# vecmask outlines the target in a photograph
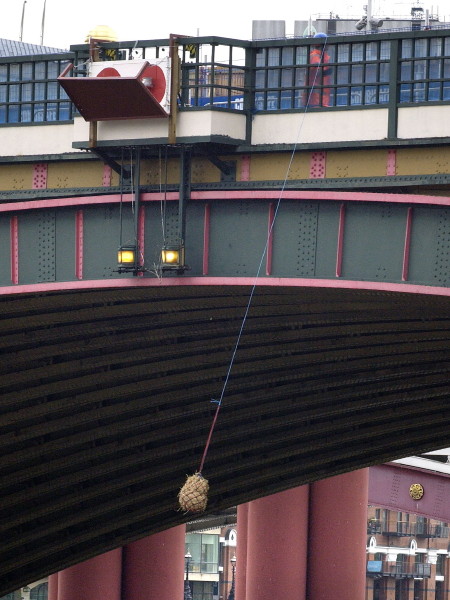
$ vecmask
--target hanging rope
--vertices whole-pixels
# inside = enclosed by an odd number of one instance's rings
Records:
[[[219,399],[210,400],[217,405],[199,466],[198,471],[193,475],[189,476],[178,494],[178,499],[182,510],[190,512],[203,512],[206,507],[209,484],[202,474],[203,469],[225,393],[246,323],[261,271],[281,203],[285,190],[299,141],[304,122],[316,84],[319,68],[322,68],[326,45],[325,41],[322,50],[319,65],[315,66],[314,76],[292,151],[275,209],[273,218],[268,231],[267,237],[249,297],[224,381]]]

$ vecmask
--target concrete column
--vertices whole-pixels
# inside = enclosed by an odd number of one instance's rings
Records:
[[[50,575],[48,579],[48,600],[58,600],[58,573],[57,573]]]
[[[246,600],[305,600],[306,588],[306,571],[308,520],[308,486],[303,486],[250,502],[248,510],[247,578],[246,593]]]
[[[142,539],[123,547],[123,600],[182,600],[184,591],[185,525],[182,525]]]
[[[248,519],[249,503],[245,503],[237,507],[237,538],[236,555],[237,559],[235,591],[236,600],[246,600],[246,585],[247,563],[247,551],[248,529]]]
[[[332,597],[341,600],[365,600],[366,574],[367,513],[368,495],[368,468],[319,481],[310,485],[310,496],[308,560],[308,600],[328,600]]]
[[[121,600],[121,582],[122,550],[119,548],[86,561],[59,572],[58,577],[58,600],[97,600],[101,599],[116,600]]]

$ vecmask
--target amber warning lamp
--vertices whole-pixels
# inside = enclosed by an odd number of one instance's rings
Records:
[[[118,269],[119,273],[130,272],[135,272],[137,269],[137,249],[135,245],[125,245],[118,248]]]
[[[184,246],[180,244],[176,245],[166,245],[162,248],[161,255],[161,269],[166,271],[170,270],[179,271],[183,271],[187,268],[185,264],[185,257]]]

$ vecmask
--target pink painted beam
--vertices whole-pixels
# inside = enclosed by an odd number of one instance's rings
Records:
[[[243,181],[249,181],[250,179],[250,156],[248,155],[243,155],[241,159],[241,171],[240,180]]]
[[[312,152],[310,160],[310,165],[309,178],[313,179],[320,178],[325,178],[326,172],[326,152],[322,151],[318,151],[316,152]]]
[[[104,187],[108,187],[112,184],[111,183],[112,170],[110,166],[105,164],[103,169],[102,180],[102,186]]]
[[[43,189],[47,188],[48,164],[46,163],[36,163],[33,167],[33,172],[32,189]]]
[[[83,245],[84,241],[83,230],[84,225],[83,216],[83,210],[77,210],[75,217],[75,275],[78,280],[83,280]]]
[[[397,168],[396,164],[397,152],[395,149],[391,149],[387,151],[386,173],[387,176],[393,176],[397,174]]]
[[[372,290],[450,297],[450,288],[413,284],[378,281],[373,282],[365,281],[337,279],[283,278],[275,277],[258,277],[255,282],[255,277],[200,277],[147,278],[137,279],[133,277],[118,279],[53,282],[0,287],[0,294],[5,295],[20,293],[31,293],[80,289],[99,289],[112,287],[123,288],[133,287],[174,286],[246,286],[250,288],[254,285],[276,287],[303,287],[337,289]]]
[[[372,202],[380,202],[398,204],[416,204],[442,206],[450,206],[450,196],[438,196],[366,192],[357,192],[306,190],[283,190],[283,199],[303,201]],[[5,212],[76,206],[85,206],[103,204],[111,204],[123,202],[132,202],[135,198],[130,194],[126,194],[122,197],[118,194],[106,194],[98,196],[62,198],[5,203],[0,205],[0,212]],[[191,199],[200,201],[243,200],[251,199],[260,200],[279,200],[280,190],[242,190],[240,191],[191,191]],[[165,194],[158,192],[152,193],[142,193],[140,200],[144,202],[161,202],[161,200],[178,201],[178,192],[169,192]]]

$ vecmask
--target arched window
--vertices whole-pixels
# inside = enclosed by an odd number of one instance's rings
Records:
[[[39,584],[31,589],[30,596],[30,600],[47,600],[48,598],[48,583],[47,582]]]

